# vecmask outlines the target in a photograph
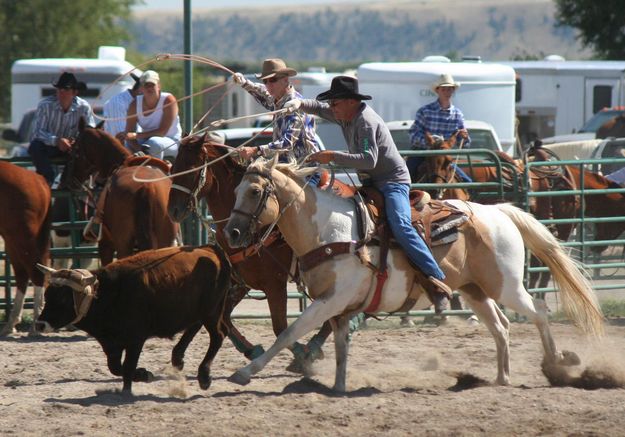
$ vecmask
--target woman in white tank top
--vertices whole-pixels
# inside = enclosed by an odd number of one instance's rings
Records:
[[[141,75],[140,82],[143,88],[143,95],[139,95],[129,106],[125,138],[127,145],[133,152],[146,151],[151,155],[162,159],[165,156],[175,158],[178,148],[178,144],[181,137],[181,130],[176,99],[172,94],[161,91],[159,74],[149,69]],[[141,127],[141,131],[137,133],[137,125]]]

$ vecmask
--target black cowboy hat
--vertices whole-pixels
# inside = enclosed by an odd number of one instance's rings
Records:
[[[345,99],[366,100],[371,100],[371,96],[359,94],[358,86],[358,82],[356,78],[349,76],[337,76],[332,79],[330,90],[323,92],[317,96],[317,100]]]
[[[73,73],[63,72],[59,78],[56,83],[51,83],[55,88],[64,89],[72,89],[80,91],[83,91],[87,89],[87,87],[85,83],[77,80]]]

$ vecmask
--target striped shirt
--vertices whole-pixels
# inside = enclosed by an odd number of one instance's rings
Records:
[[[39,140],[49,146],[55,147],[58,138],[62,138],[75,139],[78,135],[78,123],[81,116],[91,127],[95,124],[92,109],[88,102],[79,97],[74,97],[72,102],[68,111],[64,112],[56,96],[56,95],[46,97],[39,102],[35,115],[35,125],[31,140]]]
[[[128,108],[134,99],[129,89],[124,91],[113,96],[104,104],[103,111],[103,116],[105,120],[104,130],[114,136],[120,132],[124,132],[126,129],[126,121]]]
[[[415,119],[409,131],[410,139],[413,148],[424,150],[429,148],[428,144],[425,137],[425,132],[435,135],[440,135],[446,140],[459,129],[464,129],[464,116],[460,109],[456,107],[452,104],[448,109],[443,109],[438,100],[433,102],[422,107],[417,111]],[[466,148],[469,145],[471,140],[468,138],[463,141]]]
[[[282,162],[294,159],[299,160],[312,153],[322,150],[315,138],[315,122],[313,117],[299,113],[288,114],[284,113],[273,116],[273,141],[259,148],[264,155],[270,150],[291,150],[290,156],[280,157]],[[257,102],[270,111],[281,109],[287,101],[297,98],[301,99],[302,95],[289,85],[284,96],[276,102],[272,96],[268,93],[265,85],[256,83],[246,80],[243,87]]]

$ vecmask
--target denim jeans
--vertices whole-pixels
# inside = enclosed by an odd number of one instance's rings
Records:
[[[28,151],[35,166],[36,172],[44,177],[50,186],[53,184],[55,177],[55,170],[50,159],[63,156],[69,156],[67,153],[63,152],[55,146],[49,146],[39,140],[33,140],[30,144]]]
[[[159,137],[155,136],[144,140],[139,140],[139,144],[145,148],[147,148],[147,153],[154,157],[162,159],[166,156],[175,158],[178,151],[179,141],[168,137]]]
[[[404,250],[411,262],[419,268],[428,276],[432,276],[441,280],[446,277],[438,265],[428,247],[412,225],[409,198],[409,185],[397,183],[387,183],[381,190],[385,199],[385,208],[387,219],[393,235],[397,241]]]

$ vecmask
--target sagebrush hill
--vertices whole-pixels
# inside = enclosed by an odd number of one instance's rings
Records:
[[[485,60],[507,60],[517,58],[540,58],[548,54],[559,54],[569,59],[588,59],[593,53],[582,48],[575,38],[575,30],[569,27],[555,27],[554,8],[553,0],[429,0],[411,1],[393,0],[338,5],[301,8],[260,8],[221,10],[193,10],[193,40],[194,52],[219,60],[257,61],[269,57],[281,57],[293,61],[339,62],[390,61],[418,60],[427,55],[442,54],[458,58],[467,55],[481,56]],[[145,54],[182,52],[183,43],[182,7],[179,13],[144,13],[135,15],[131,33],[136,37],[131,47]]]

